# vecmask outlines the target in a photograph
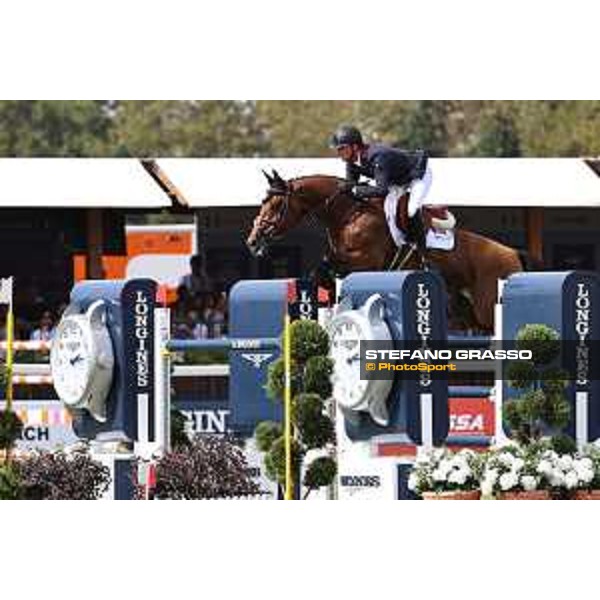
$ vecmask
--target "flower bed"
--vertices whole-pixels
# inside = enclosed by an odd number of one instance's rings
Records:
[[[436,448],[428,450],[420,450],[417,456],[414,469],[409,478],[408,486],[411,490],[426,499],[479,499],[479,482],[482,465],[482,457],[473,451],[464,450],[454,453],[445,448]]]
[[[409,488],[425,500],[456,500],[499,499],[503,500],[600,499],[600,446],[590,445],[577,452],[558,452],[550,438],[527,445],[510,444],[479,455],[467,449],[453,454],[448,448],[437,448],[419,451],[409,481]]]

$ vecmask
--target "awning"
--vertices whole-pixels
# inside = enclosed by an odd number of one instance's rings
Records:
[[[158,208],[172,206],[169,198],[156,184],[137,159],[103,159],[35,158],[0,158],[0,208],[16,207],[63,208],[92,207],[117,208]]]
[[[469,207],[510,207],[600,207],[600,179],[582,159],[543,158],[523,159],[470,159],[451,158],[447,159],[431,159],[433,181],[427,203]],[[344,165],[339,159],[157,159],[157,163],[189,203],[191,207],[219,207],[258,206],[265,195],[266,185],[261,169],[275,169],[286,179],[307,175],[324,174],[344,177]]]
[[[191,207],[223,207],[258,206],[264,198],[268,186],[262,171],[276,169],[284,179],[319,174],[344,177],[345,171],[343,163],[336,159],[265,159],[261,158],[239,159],[187,159],[155,159],[158,165],[185,198]]]
[[[581,159],[467,159],[452,158],[448,159],[432,159],[433,181],[427,203],[471,207],[600,207],[600,177]],[[172,206],[169,195],[136,159],[0,158],[0,207],[17,207],[64,208],[91,207],[153,209]],[[223,207],[258,206],[264,197],[267,185],[261,170],[276,169],[284,179],[317,174],[344,176],[344,164],[338,159],[281,159],[250,158],[246,159],[157,159],[156,163],[191,207]]]
[[[557,158],[507,159],[446,159],[432,160],[433,182],[428,198],[432,203],[456,206],[496,207],[545,207],[549,208],[600,207],[600,177],[581,159]]]

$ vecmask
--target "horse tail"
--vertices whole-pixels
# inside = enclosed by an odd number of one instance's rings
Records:
[[[518,250],[518,255],[524,271],[542,271],[546,269],[544,262],[532,256],[527,252],[522,250]]]

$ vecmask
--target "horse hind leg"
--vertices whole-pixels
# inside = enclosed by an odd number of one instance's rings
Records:
[[[465,331],[474,330],[479,328],[479,324],[474,312],[474,307],[471,295],[467,290],[461,290],[454,288],[449,290],[448,297],[449,302],[448,311],[448,325],[450,330],[457,331]]]

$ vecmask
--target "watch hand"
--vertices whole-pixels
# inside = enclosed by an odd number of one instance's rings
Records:
[[[78,355],[72,359],[70,359],[69,363],[73,366],[78,362],[79,362],[84,359],[83,358],[81,355]]]

